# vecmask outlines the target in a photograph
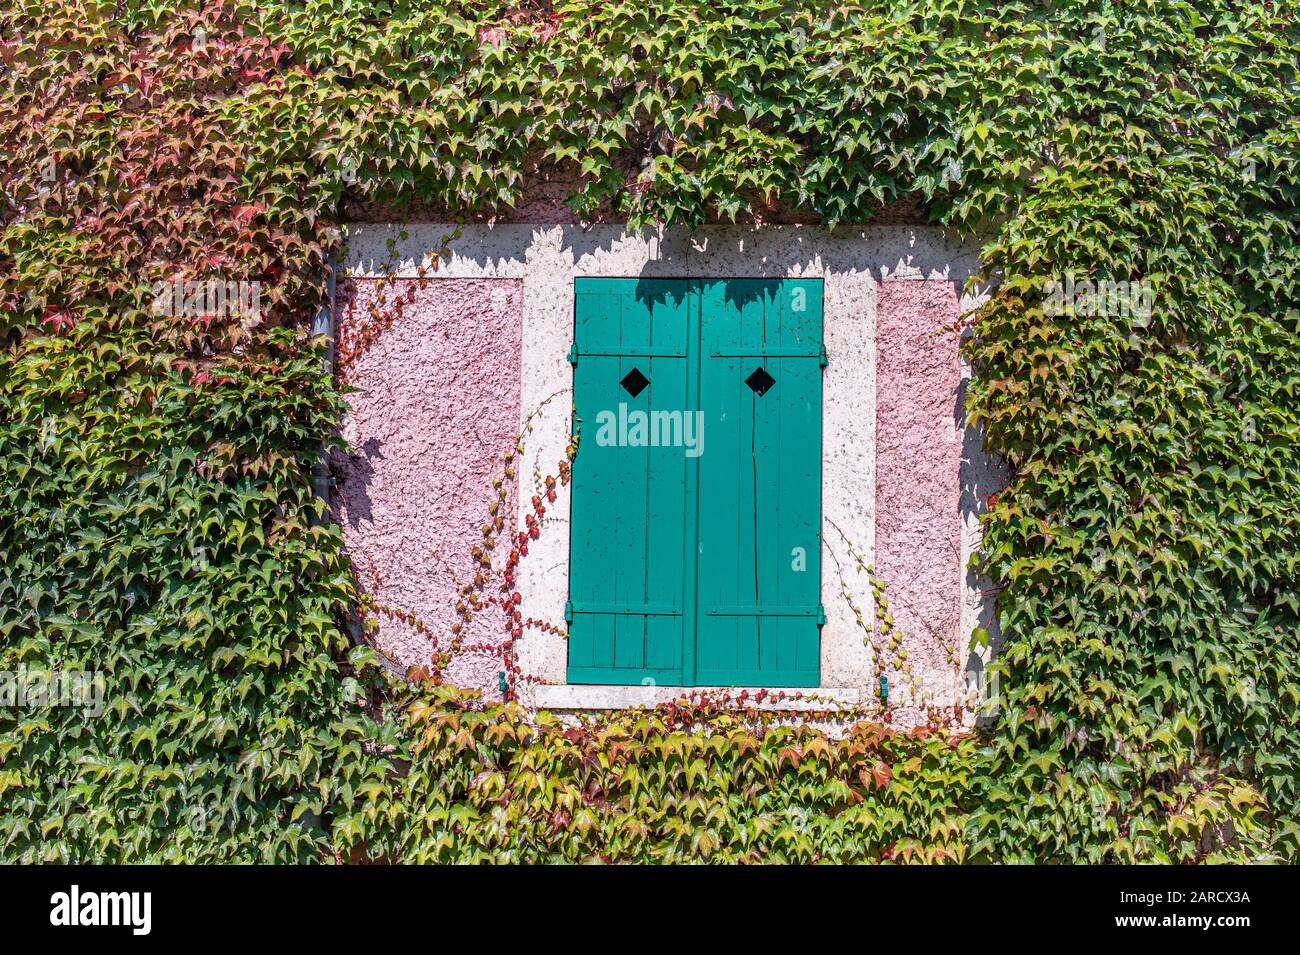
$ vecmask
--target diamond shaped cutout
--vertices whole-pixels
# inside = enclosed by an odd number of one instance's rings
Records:
[[[764,368],[760,366],[751,373],[745,380],[745,384],[749,386],[759,397],[763,396],[775,384],[775,380]]]
[[[650,383],[648,378],[635,367],[624,376],[620,383],[623,388],[633,397],[638,396]]]

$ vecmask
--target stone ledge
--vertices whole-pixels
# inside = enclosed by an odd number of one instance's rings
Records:
[[[580,710],[611,710],[650,707],[677,699],[691,693],[717,694],[727,692],[734,699],[743,691],[750,695],[745,705],[754,709],[808,712],[825,712],[863,703],[864,691],[858,688],[761,688],[612,685],[539,685],[532,688],[533,704],[539,709],[563,711]],[[756,703],[752,696],[763,689],[770,696],[777,693],[799,694],[816,699],[787,699],[779,701],[768,698]]]

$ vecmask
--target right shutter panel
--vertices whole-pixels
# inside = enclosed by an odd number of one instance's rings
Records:
[[[701,685],[814,687],[819,685],[821,507],[822,281],[740,279],[702,283],[702,330],[700,402],[704,413],[705,450],[699,461],[699,615],[695,680]]]

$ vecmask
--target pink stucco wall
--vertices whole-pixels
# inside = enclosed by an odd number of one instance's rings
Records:
[[[335,508],[361,587],[382,603],[416,615],[445,641],[454,622],[459,585],[474,577],[470,549],[480,544],[503,454],[512,444],[520,419],[523,289],[519,279],[431,279],[422,290],[415,280],[401,279],[383,295],[387,299],[414,292],[400,319],[385,327],[348,367],[347,383],[354,387],[343,435],[351,451],[335,458]],[[963,530],[961,486],[963,439],[959,406],[961,371],[956,334],[943,330],[959,317],[958,289],[947,281],[889,280],[876,286],[876,419],[875,568],[887,584],[893,618],[903,635],[912,671],[928,683],[935,674],[961,677],[948,648],[964,657],[960,631],[964,573],[961,561]],[[403,666],[426,664],[433,648],[429,640],[409,625],[380,616],[377,646]],[[479,688],[495,699],[499,658],[471,652],[457,657],[448,675],[456,684]],[[340,315],[342,339],[366,316],[378,284],[375,280],[354,280]],[[466,644],[501,643],[500,613],[490,607],[467,629]],[[891,672],[891,698],[901,704],[906,680]],[[898,724],[916,722],[916,709],[906,706],[897,712]],[[504,514],[516,514],[514,486]]]
[[[433,280],[421,290],[414,280],[399,280],[382,294],[385,302],[413,289],[411,302],[346,368],[346,383],[360,390],[347,396],[350,407],[342,433],[350,452],[335,456],[335,510],[361,588],[382,603],[414,614],[445,641],[457,620],[454,608],[459,586],[475,576],[471,548],[482,544],[482,529],[497,495],[491,483],[502,474],[502,455],[511,447],[519,426],[522,286],[518,280]],[[413,626],[379,615],[378,648],[403,666],[427,665],[432,647]],[[459,685],[480,688],[495,698],[499,660],[482,652],[458,655],[447,676]],[[368,307],[378,293],[375,280],[354,280],[340,307],[340,335],[345,342],[360,322],[368,321]],[[500,614],[491,607],[472,622],[465,632],[466,643],[501,643]],[[504,512],[511,528],[515,511],[515,490],[512,486]]]
[[[946,648],[957,648],[962,596],[960,481],[962,435],[959,393],[961,378],[958,335],[944,329],[958,320],[959,300],[955,283],[929,280],[890,280],[878,288],[876,343],[876,572],[884,582],[895,624],[902,632],[908,661],[917,676],[955,673]],[[898,674],[890,673],[890,684],[903,692]]]

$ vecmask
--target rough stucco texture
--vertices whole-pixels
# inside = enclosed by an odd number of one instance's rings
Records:
[[[502,475],[502,455],[512,444],[519,427],[522,319],[522,283],[514,279],[479,280],[434,279],[421,290],[412,280],[397,280],[399,293],[416,286],[414,298],[401,315],[348,365],[348,383],[359,390],[347,396],[351,406],[342,432],[350,453],[336,453],[334,506],[361,589],[383,604],[414,614],[443,641],[450,638],[459,586],[475,576],[471,549],[481,543],[489,506],[497,499],[491,482]],[[380,650],[405,667],[427,664],[433,646],[411,626],[380,614],[376,643]],[[496,699],[498,660],[487,653],[463,653],[453,663],[447,676],[459,685],[479,688]],[[499,615],[488,609],[477,616],[465,630],[465,645],[502,642]],[[341,327],[364,316],[378,293],[374,280],[355,280],[355,293],[341,311]],[[511,487],[505,515],[515,514],[515,489]]]
[[[894,623],[902,632],[909,665],[936,702],[951,702],[951,689],[934,685],[936,677],[954,672],[946,648],[957,648],[962,595],[960,485],[962,431],[958,404],[961,375],[958,335],[943,329],[958,319],[959,301],[954,282],[897,280],[880,283],[877,308],[876,501],[876,571],[884,582]],[[891,689],[905,690],[896,676],[891,676]]]

